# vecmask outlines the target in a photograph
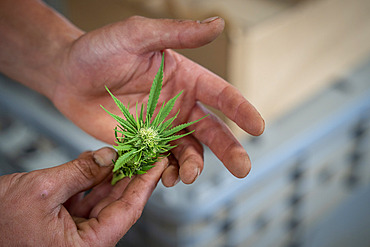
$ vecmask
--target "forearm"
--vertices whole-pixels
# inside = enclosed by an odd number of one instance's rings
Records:
[[[76,27],[55,11],[47,6],[42,1],[34,0],[0,0],[0,71],[11,78],[49,97],[52,97],[55,85],[62,76],[62,71],[59,70],[62,57],[66,55],[69,45],[83,33],[83,32]]]

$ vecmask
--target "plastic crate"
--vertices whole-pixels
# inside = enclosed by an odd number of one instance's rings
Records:
[[[363,67],[313,98],[308,102],[267,127],[265,134],[261,137],[245,140],[243,144],[250,154],[253,165],[252,170],[246,179],[235,179],[209,150],[205,148],[205,167],[203,173],[193,185],[179,184],[173,188],[168,189],[160,184],[147,204],[141,218],[118,245],[131,246],[211,247],[262,246],[304,246],[310,233],[320,225],[320,221],[354,192],[370,185],[370,140],[370,62]],[[1,140],[8,139],[6,132],[13,131],[28,140],[28,144],[35,144],[46,139],[50,140],[47,153],[35,152],[32,160],[51,160],[51,150],[58,150],[70,158],[85,150],[98,148],[105,144],[97,141],[84,133],[58,113],[44,98],[4,78],[0,78],[0,110],[1,114],[16,116],[17,120],[0,134]],[[27,147],[24,142],[11,138],[15,145],[9,150],[6,145],[1,147],[8,157],[18,157],[17,151]],[[30,165],[19,161],[20,169],[30,169]]]
[[[244,145],[251,155],[253,167],[251,172],[246,179],[240,180],[232,177],[215,157],[206,148],[204,172],[193,185],[179,184],[173,188],[158,187],[149,201],[138,224],[122,241],[122,245],[135,246],[177,246],[181,247],[196,246],[241,246],[303,246],[308,232],[313,229],[334,209],[353,193],[359,189],[370,185],[369,177],[370,165],[369,119],[370,113],[370,64],[369,64],[335,84],[271,125],[262,137],[245,141]],[[351,176],[357,176],[357,182],[351,182]]]
[[[106,144],[90,136],[80,129],[58,112],[49,100],[33,91],[15,82],[0,74],[0,117],[10,119],[12,126],[9,126],[9,130],[0,133],[0,140],[7,139],[7,142],[18,142],[10,149],[16,152],[23,147],[21,145],[27,145],[37,139],[44,138],[49,140],[50,142],[64,150],[69,159],[77,157],[81,152],[88,150],[93,150],[102,147]],[[6,142],[0,149],[7,153],[10,151]],[[8,131],[15,131],[17,135],[11,135],[11,139],[6,137]],[[18,134],[27,135],[20,139],[25,142],[17,141],[19,138]],[[42,153],[46,155],[47,151]]]

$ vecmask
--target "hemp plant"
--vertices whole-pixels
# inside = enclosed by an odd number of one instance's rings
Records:
[[[163,53],[160,67],[154,79],[150,90],[149,97],[146,108],[146,113],[144,117],[144,105],[142,103],[140,113],[138,109],[138,103],[136,103],[136,117],[129,112],[129,105],[126,106],[112,94],[106,86],[106,89],[113,99],[116,104],[123,114],[123,118],[110,112],[102,106],[101,107],[111,116],[115,119],[118,123],[114,130],[117,145],[112,146],[118,151],[118,159],[114,162],[112,185],[125,177],[131,178],[133,175],[145,173],[154,166],[153,164],[161,157],[168,156],[171,149],[174,148],[169,142],[179,139],[194,132],[194,130],[185,134],[175,134],[178,132],[206,117],[206,116],[195,121],[173,126],[172,124],[179,114],[179,110],[173,118],[166,119],[173,108],[176,101],[182,93],[182,91],[166,103],[164,101],[156,116],[153,116],[162,89],[164,62],[164,55]]]

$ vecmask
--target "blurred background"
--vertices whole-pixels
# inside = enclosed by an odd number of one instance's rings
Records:
[[[248,151],[252,161],[252,172],[243,180],[233,178],[209,150],[205,150],[205,168],[199,179],[192,185],[179,184],[169,189],[159,185],[147,205],[141,218],[121,241],[118,246],[218,247],[312,247],[349,246],[370,247],[370,0],[194,0],[80,0],[46,1],[82,29],[88,31],[133,15],[139,15],[154,18],[169,18],[202,20],[212,16],[220,16],[226,20],[226,27],[222,35],[212,43],[201,48],[178,51],[224,78],[239,89],[257,108],[266,119],[266,131],[261,137],[251,138],[225,119]],[[0,78],[0,175],[21,171],[28,171],[61,164],[74,158],[84,150],[98,148],[105,145],[84,133],[58,113],[48,100],[1,75]]]

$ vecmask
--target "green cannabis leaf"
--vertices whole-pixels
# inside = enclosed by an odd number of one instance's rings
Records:
[[[181,135],[175,134],[179,131],[199,121],[207,116],[192,122],[186,123],[173,127],[172,124],[179,112],[173,117],[165,121],[174,106],[177,99],[182,93],[182,91],[166,103],[163,103],[157,115],[153,116],[161,92],[163,79],[164,57],[163,53],[160,67],[153,81],[149,95],[146,111],[146,115],[144,119],[144,105],[141,105],[140,113],[136,102],[136,119],[129,111],[129,106],[126,106],[111,93],[107,87],[106,88],[116,104],[123,114],[124,118],[113,114],[101,106],[107,113],[115,119],[118,123],[115,129],[116,145],[113,147],[117,150],[119,157],[114,163],[112,185],[125,177],[131,177],[136,174],[143,174],[153,167],[155,162],[161,157],[166,156],[166,153],[176,146],[170,146],[169,142],[176,140],[192,133],[193,131]]]

